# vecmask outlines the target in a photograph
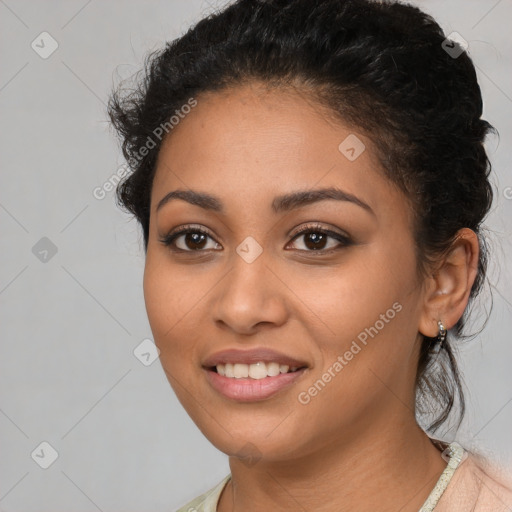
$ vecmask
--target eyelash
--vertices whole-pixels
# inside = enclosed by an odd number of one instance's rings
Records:
[[[318,224],[314,224],[305,226],[295,233],[291,241],[293,241],[304,235],[312,233],[325,235],[336,240],[341,243],[337,247],[328,249],[308,250],[299,249],[298,252],[306,252],[315,254],[328,254],[349,246],[353,244],[352,240],[347,236],[322,227]],[[173,252],[190,253],[197,253],[209,251],[210,249],[187,250],[176,248],[174,244],[176,239],[183,235],[194,233],[198,233],[206,235],[214,240],[208,231],[202,228],[191,225],[187,225],[175,233],[172,232],[160,239],[161,243],[170,248]]]

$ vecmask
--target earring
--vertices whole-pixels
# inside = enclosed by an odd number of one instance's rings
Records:
[[[447,331],[442,321],[438,321],[438,326],[439,330],[437,338],[437,342],[439,343],[440,348],[441,348],[446,338],[447,332]]]

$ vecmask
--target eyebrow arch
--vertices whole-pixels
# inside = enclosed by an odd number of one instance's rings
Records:
[[[366,203],[354,195],[334,187],[327,188],[299,191],[294,192],[276,197],[271,204],[272,210],[276,213],[284,212],[303,207],[313,203],[329,199],[333,200],[350,202],[364,209],[370,213],[375,215],[371,207]],[[176,190],[170,192],[160,200],[156,208],[157,212],[166,204],[175,199],[180,199],[189,203],[200,207],[204,209],[223,213],[223,205],[220,199],[207,193],[188,190]]]

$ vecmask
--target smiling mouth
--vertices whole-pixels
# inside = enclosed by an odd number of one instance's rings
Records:
[[[260,361],[260,362],[248,364],[240,363],[232,363],[218,364],[215,366],[209,368],[209,370],[213,371],[224,377],[236,379],[248,379],[260,380],[269,377],[275,377],[281,374],[294,373],[306,367],[304,366],[300,367],[298,366],[290,367],[289,365],[281,364],[274,362],[268,362]]]
[[[224,397],[237,402],[257,402],[268,399],[288,389],[303,377],[308,368],[307,366],[293,367],[275,362],[268,362],[260,361],[252,364],[238,363],[218,363],[214,366],[205,367],[207,380],[213,388]]]

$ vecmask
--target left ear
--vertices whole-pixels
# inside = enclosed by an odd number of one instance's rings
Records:
[[[462,228],[458,233],[448,253],[444,256],[434,272],[429,278],[425,288],[426,292],[424,305],[418,329],[424,336],[433,337],[438,336],[438,320],[442,321],[446,329],[452,328],[462,316],[467,305],[470,293],[478,271],[479,251],[478,237],[474,231],[468,228]]]

